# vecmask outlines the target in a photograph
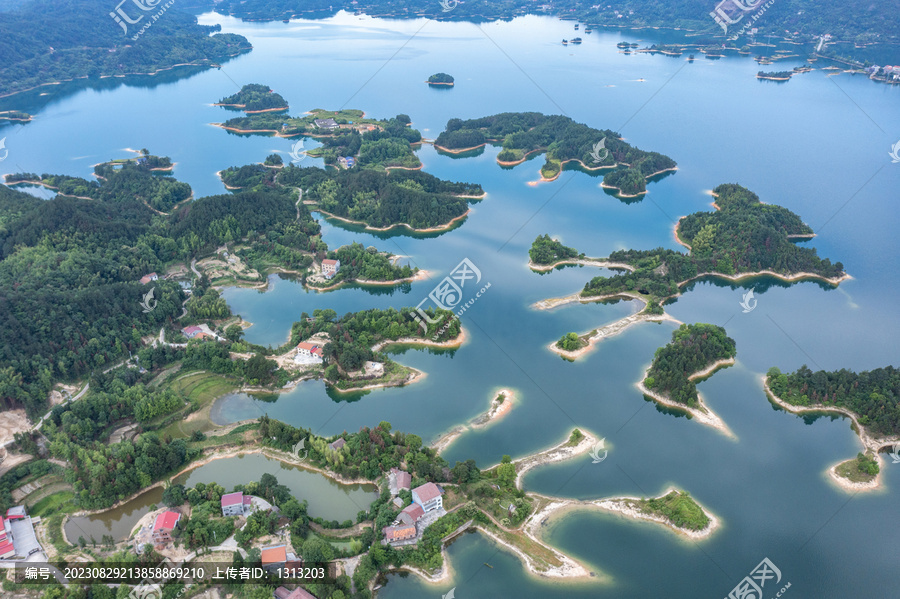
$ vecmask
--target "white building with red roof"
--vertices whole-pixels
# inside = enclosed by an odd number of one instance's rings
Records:
[[[333,278],[339,270],[340,266],[340,261],[331,259],[323,259],[322,262],[321,271],[322,275],[329,279]]]
[[[297,353],[295,357],[295,362],[304,364],[313,363],[322,363],[324,359],[324,352],[322,347],[318,344],[307,342],[300,342],[297,346]]]
[[[442,508],[442,491],[434,482],[428,482],[412,490],[412,498],[413,502],[421,506],[425,512],[429,512],[433,510]]]

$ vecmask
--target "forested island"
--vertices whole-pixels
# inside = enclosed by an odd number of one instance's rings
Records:
[[[642,151],[621,140],[620,134],[609,130],[598,130],[561,115],[549,116],[534,112],[521,113],[503,113],[477,119],[462,120],[457,118],[449,120],[444,131],[434,140],[435,147],[445,151],[462,152],[480,147],[488,143],[499,143],[503,147],[496,160],[503,166],[523,163],[528,155],[535,152],[545,152],[546,160],[541,169],[541,177],[547,181],[557,178],[566,162],[573,161],[588,169],[611,169],[604,177],[604,187],[617,189],[623,197],[634,197],[646,193],[646,182],[650,177],[676,168],[675,160],[659,153]]]
[[[778,81],[787,81],[791,78],[794,73],[793,71],[785,71],[771,72],[759,71],[757,74],[757,78],[760,79]]]
[[[780,206],[762,203],[756,194],[737,184],[722,184],[714,189],[716,212],[698,212],[682,218],[676,228],[676,237],[690,250],[688,254],[660,248],[652,250],[619,250],[610,254],[608,260],[631,265],[635,271],[608,277],[596,277],[587,283],[580,295],[585,298],[606,296],[632,290],[648,298],[648,311],[662,311],[661,300],[678,295],[683,284],[699,277],[711,275],[734,280],[756,274],[769,274],[789,281],[807,277],[825,281],[835,285],[846,277],[842,263],[819,258],[815,249],[797,246],[791,239],[811,237],[813,232],[796,214]]]
[[[786,281],[809,279],[819,280],[835,286],[848,277],[841,263],[819,258],[815,249],[797,246],[792,240],[812,237],[812,231],[797,215],[782,207],[761,202],[756,194],[737,184],[723,184],[714,189],[716,212],[698,212],[682,218],[675,229],[676,238],[691,251],[687,254],[662,248],[651,250],[617,250],[605,259],[578,259],[575,263],[622,270],[621,274],[593,277],[579,294],[540,301],[533,306],[538,309],[549,309],[572,302],[635,300],[644,305],[637,313],[613,323],[577,336],[578,341],[567,334],[549,348],[567,359],[575,359],[589,349],[591,345],[638,322],[647,321],[675,320],[665,313],[662,302],[678,296],[686,283],[707,276],[715,276],[734,281],[749,277],[767,275]],[[538,236],[532,248],[537,257],[552,261],[556,250],[571,255],[573,248],[559,249],[554,241]],[[547,270],[547,266],[533,265],[533,270]],[[554,265],[567,263],[563,260],[550,263]]]
[[[584,254],[579,252],[573,248],[565,246],[557,240],[551,239],[549,235],[545,234],[542,236],[538,236],[533,243],[529,251],[529,255],[531,263],[544,266],[549,265],[576,258],[584,258]]]
[[[282,111],[290,109],[288,103],[280,94],[274,92],[267,86],[259,84],[248,84],[243,86],[239,92],[221,99],[216,105],[242,109],[247,114]]]
[[[430,76],[426,82],[430,85],[440,85],[453,86],[455,81],[453,77],[446,73],[440,72],[442,73],[437,73]]]
[[[75,0],[61,4],[47,0],[33,0],[10,12],[0,12],[0,39],[4,40],[4,59],[0,68],[0,96],[21,92],[43,85],[81,78],[94,78],[134,74],[147,74],[182,65],[214,66],[252,48],[247,39],[240,35],[219,33],[221,26],[200,26],[195,17],[172,8],[136,41],[131,39],[137,32],[138,26],[130,26],[126,35],[110,18],[111,7],[92,0]]]
[[[880,469],[877,456],[879,451],[900,441],[900,371],[891,366],[858,373],[844,369],[837,371],[813,371],[804,365],[793,373],[783,373],[776,367],[770,368],[765,378],[765,391],[775,403],[785,409],[796,413],[813,412],[838,412],[852,418],[853,427],[866,449],[856,457],[831,467],[828,471],[841,486],[857,491],[877,488]]]
[[[696,324],[684,324],[672,333],[672,342],[657,350],[652,363],[643,381],[644,387],[664,396],[673,402],[693,408],[703,408],[695,383],[697,372],[707,376],[720,366],[732,363],[736,355],[736,345],[734,340],[727,336],[724,328],[714,325],[700,323]]]

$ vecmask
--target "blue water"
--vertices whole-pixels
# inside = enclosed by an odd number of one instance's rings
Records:
[[[596,512],[575,512],[548,523],[546,539],[613,582],[566,585],[530,578],[517,559],[479,535],[467,535],[449,548],[453,580],[438,589],[411,577],[392,576],[380,598],[436,596],[454,588],[463,597],[723,597],[766,556],[779,566],[793,597],[890,597],[899,585],[898,465],[885,464],[882,492],[851,496],[828,483],[826,468],[862,448],[845,419],[804,419],[774,409],[763,395],[761,377],[770,366],[867,369],[898,363],[896,195],[900,171],[887,154],[900,135],[900,90],[859,77],[816,70],[781,85],[755,79],[759,66],[746,56],[711,60],[620,54],[614,44],[622,40],[653,44],[655,32],[595,31],[579,46],[562,47],[558,39],[570,36],[571,24],[537,16],[488,25],[363,19],[346,14],[318,22],[246,23],[209,13],[200,20],[249,37],[255,49],[218,69],[174,78],[155,86],[60,90],[31,123],[0,128],[10,154],[0,169],[90,175],[92,164],[144,147],[177,161],[175,175],[201,195],[225,192],[215,173],[225,167],[259,161],[272,151],[289,152],[293,140],[233,135],[209,125],[232,115],[210,104],[248,82],[266,83],[290,101],[292,115],[314,108],[358,108],[379,119],[406,112],[426,138],[435,138],[448,119],[527,110],[564,114],[594,127],[618,130],[632,145],[669,154],[680,164],[678,172],[651,184],[643,201],[625,203],[599,189],[600,178],[569,169],[556,182],[537,184],[540,157],[506,170],[495,164],[496,147],[467,158],[445,156],[426,145],[418,152],[427,172],[446,179],[479,182],[488,193],[460,227],[425,239],[400,232],[377,236],[323,222],[324,237],[331,248],[354,241],[405,256],[432,278],[389,293],[353,288],[315,294],[276,276],[270,292],[231,288],[224,293],[233,311],[253,323],[245,337],[258,344],[281,345],[300,312],[332,307],[340,314],[365,308],[416,305],[462,258],[469,258],[492,286],[462,317],[469,341],[455,351],[406,350],[393,358],[429,374],[415,385],[354,396],[331,395],[320,381],[305,382],[273,404],[235,396],[217,408],[231,419],[271,416],[328,435],[387,420],[428,440],[485,410],[496,388],[510,387],[518,394],[514,409],[495,425],[460,437],[444,454],[450,462],[474,457],[482,467],[558,443],[576,426],[608,439],[609,459],[594,466],[588,457],[531,471],[525,480],[527,490],[582,499],[613,495],[655,495],[671,484],[685,489],[724,521],[715,537],[695,545],[659,527]],[[634,387],[656,348],[668,342],[673,324],[643,324],[603,342],[577,363],[565,362],[544,347],[566,332],[587,331],[633,312],[629,303],[569,306],[542,313],[529,307],[537,300],[574,293],[601,269],[578,266],[539,276],[526,268],[528,247],[537,235],[547,233],[595,257],[626,248],[678,248],[671,231],[677,217],[711,207],[707,189],[732,181],[798,213],[818,234],[808,245],[843,265],[854,278],[833,289],[809,282],[785,286],[761,279],[737,286],[705,281],[694,284],[666,310],[679,321],[721,324],[737,342],[738,363],[698,385],[705,399],[737,435],[737,441],[648,403]],[[441,70],[457,78],[453,90],[429,88],[423,80]],[[741,313],[740,296],[752,286],[760,303],[752,313]],[[804,64],[797,60],[777,65],[778,70]]]

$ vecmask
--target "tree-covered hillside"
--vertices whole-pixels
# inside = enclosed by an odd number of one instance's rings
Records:
[[[768,385],[774,394],[788,403],[803,407],[842,407],[856,414],[861,424],[879,435],[900,435],[900,371],[891,366],[858,373],[844,369],[830,372],[822,370],[813,372],[805,365],[792,373],[783,373],[777,368],[770,369],[767,376]]]
[[[675,402],[692,407],[698,406],[699,397],[696,386],[689,376],[708,367],[717,361],[736,357],[736,342],[728,336],[722,327],[701,323],[692,325],[683,324],[673,333],[671,342],[656,351],[652,364],[644,383],[647,388],[665,395]]]
[[[0,13],[0,95],[23,91],[39,85],[86,76],[93,78],[135,73],[150,73],[179,64],[190,63],[208,65],[220,63],[237,54],[251,49],[249,42],[241,35],[215,33],[221,28],[199,25],[194,16],[180,12],[177,3],[167,10],[136,40],[131,38],[160,10],[143,11],[130,2],[122,7],[132,20],[143,17],[138,23],[129,26],[127,34],[109,14],[117,7],[115,2],[109,4],[92,0],[31,0],[14,11]]]

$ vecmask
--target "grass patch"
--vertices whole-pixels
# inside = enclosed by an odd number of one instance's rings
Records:
[[[841,463],[835,468],[836,474],[852,482],[861,483],[867,483],[873,481],[877,476],[880,470],[878,464],[872,456],[860,453],[856,458]]]
[[[191,412],[198,412],[189,420],[179,420],[158,431],[162,434],[168,434],[173,438],[186,438],[196,431],[206,432],[216,427],[209,418],[210,410],[215,399],[235,390],[239,386],[234,381],[221,375],[205,372],[197,372],[176,379],[169,384],[169,388],[177,393],[189,403]]]
[[[709,525],[710,520],[699,505],[690,496],[687,492],[673,491],[663,497],[651,499],[644,499],[639,502],[639,508],[645,513],[662,516],[678,527],[696,531],[702,530]]]
[[[74,511],[78,508],[73,501],[75,494],[71,491],[60,491],[49,495],[39,500],[30,507],[28,511],[31,516],[45,516],[49,514],[58,512],[62,513]]]

